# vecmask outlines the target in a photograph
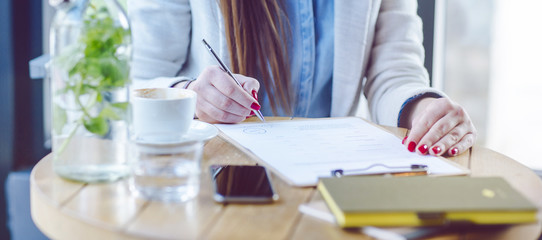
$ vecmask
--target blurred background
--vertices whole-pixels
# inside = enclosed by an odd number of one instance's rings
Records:
[[[424,22],[424,42],[427,58],[425,64],[432,77],[432,86],[443,90],[453,99],[466,108],[479,131],[477,145],[487,147],[511,157],[535,170],[542,170],[542,158],[538,154],[537,148],[542,146],[542,129],[537,124],[542,118],[542,79],[540,72],[542,68],[542,27],[542,1],[514,0],[419,0],[419,13]],[[36,79],[30,79],[29,61],[48,53],[48,29],[55,11],[49,7],[47,0],[0,0],[0,191],[6,194],[0,194],[0,239],[37,239],[44,238],[31,223],[29,205],[29,175],[31,167],[50,151],[47,139],[47,101],[48,97],[44,90],[47,84],[40,76],[40,61],[34,62],[33,69]]]
[[[537,148],[542,146],[542,130],[538,123],[542,118],[542,77],[541,73],[542,39],[542,1],[518,0],[514,1],[498,0],[451,0],[437,1],[437,22],[442,18],[441,28],[437,32],[436,38],[439,46],[435,51],[442,51],[442,55],[435,56],[434,61],[438,62],[437,72],[433,77],[436,87],[441,88],[455,100],[465,107],[474,121],[479,132],[477,144],[502,153],[536,170],[542,170],[542,159]]]

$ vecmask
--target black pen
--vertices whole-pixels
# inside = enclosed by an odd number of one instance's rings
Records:
[[[220,66],[222,70],[226,72],[241,88],[242,86],[239,81],[235,78],[233,74],[226,65],[222,62],[218,56],[211,47],[205,40],[206,39],[202,39],[202,41],[205,46],[211,54],[216,60]],[[253,110],[253,111],[262,122],[265,122],[265,120],[263,116],[259,110]]]

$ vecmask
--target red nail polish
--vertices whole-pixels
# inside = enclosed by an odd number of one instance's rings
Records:
[[[258,100],[257,93],[257,91],[256,90],[252,90],[252,94],[255,99]]]
[[[255,115],[253,111],[251,110],[250,114],[247,116],[246,115],[246,119],[247,119]]]
[[[419,148],[418,146],[418,150],[420,153],[425,155],[428,151],[428,146],[425,144],[421,145]]]
[[[258,103],[254,102],[253,104],[252,102],[251,108],[254,110],[260,110],[261,107]]]
[[[402,141],[403,146],[405,142],[408,137],[409,136],[405,136],[403,140]]]
[[[438,146],[434,146],[432,149],[433,153],[436,155],[437,155],[441,152],[441,148]]]
[[[452,148],[450,152],[452,156],[453,156],[457,155],[459,151],[458,148],[454,147],[455,148]]]
[[[408,150],[411,152],[414,152],[415,151],[416,143],[414,142],[410,142],[408,146]]]

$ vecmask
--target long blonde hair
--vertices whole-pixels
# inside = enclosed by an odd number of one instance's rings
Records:
[[[222,13],[224,17],[226,38],[231,58],[232,72],[242,74],[251,77],[261,76],[260,82],[265,86],[273,113],[276,115],[279,106],[287,113],[291,115],[293,98],[287,50],[287,40],[290,34],[283,1],[267,0],[219,0]]]

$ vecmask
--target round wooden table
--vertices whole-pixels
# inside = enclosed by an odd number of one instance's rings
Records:
[[[39,229],[52,239],[373,239],[358,232],[346,231],[331,223],[300,213],[297,208],[301,204],[323,200],[316,188],[298,188],[290,186],[275,175],[272,176],[274,186],[281,198],[276,203],[265,205],[218,204],[213,201],[208,166],[212,164],[254,164],[255,161],[218,135],[206,143],[202,162],[201,189],[196,199],[183,203],[163,203],[140,198],[131,193],[127,179],[112,183],[98,184],[86,184],[64,180],[56,175],[52,168],[52,155],[47,155],[34,168],[31,174],[31,209],[32,217]],[[471,176],[500,176],[506,179],[509,183],[541,209],[542,203],[542,181],[533,171],[510,158],[498,153],[482,147],[474,147],[463,154],[449,159],[471,170]],[[440,234],[434,239],[537,239],[542,229],[542,222],[532,224],[505,226],[489,229],[475,229],[463,228],[459,230]],[[406,135],[406,129],[384,127],[401,139]],[[266,118],[270,120],[283,120],[283,118]]]

